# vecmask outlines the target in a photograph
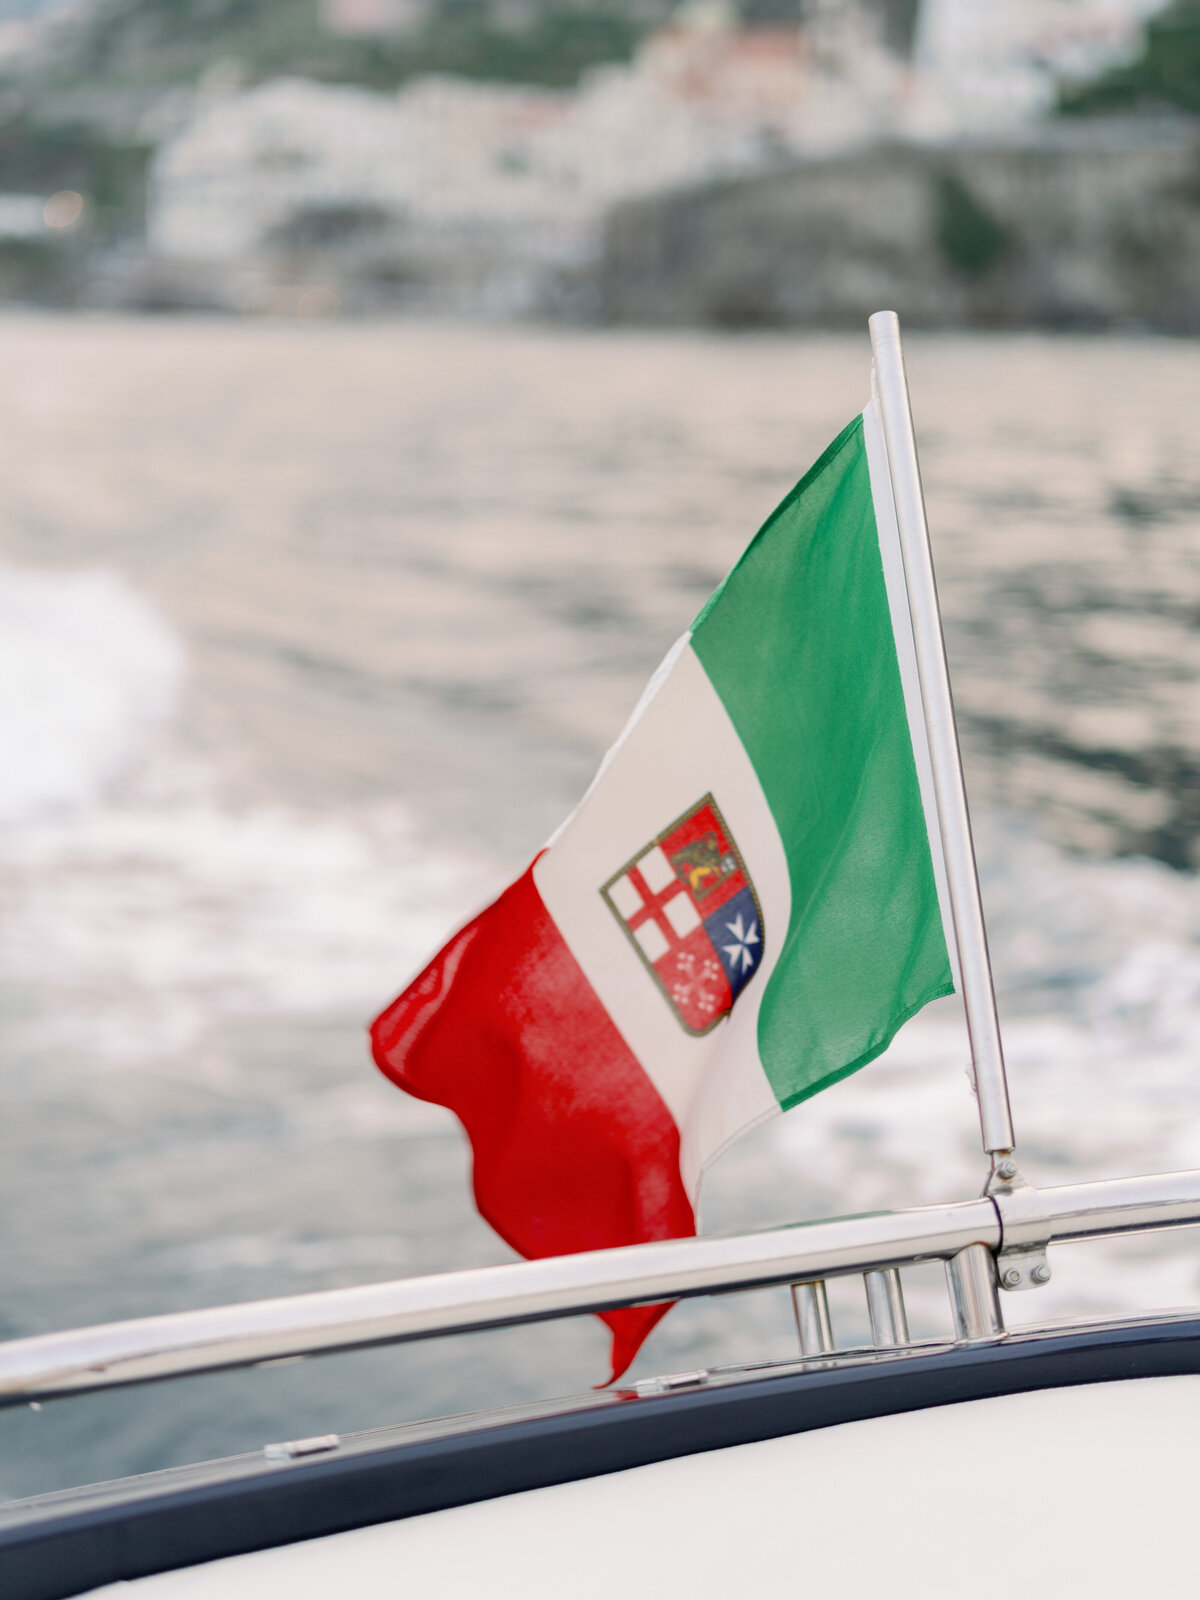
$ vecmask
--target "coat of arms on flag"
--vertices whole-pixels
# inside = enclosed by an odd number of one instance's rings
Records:
[[[763,951],[763,918],[755,891],[738,848],[710,792],[661,832],[604,884],[600,891],[683,1027],[694,1036],[707,1033],[731,1010],[734,1000],[759,967]]]

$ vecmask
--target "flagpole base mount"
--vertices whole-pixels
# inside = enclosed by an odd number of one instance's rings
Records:
[[[993,1152],[992,1169],[983,1192],[994,1204],[1000,1222],[1001,1241],[996,1260],[998,1286],[1009,1292],[1019,1292],[1043,1287],[1051,1280],[1052,1272],[1047,1256],[1047,1248],[1051,1233],[1050,1218],[1039,1191],[1023,1179],[1011,1152]]]

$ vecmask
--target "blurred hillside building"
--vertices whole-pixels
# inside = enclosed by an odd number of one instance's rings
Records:
[[[812,0],[798,25],[741,22],[726,0],[685,0],[666,25],[647,35],[628,64],[592,68],[573,91],[426,77],[389,94],[292,78],[241,88],[218,81],[202,85],[184,121],[160,146],[151,170],[145,257],[114,281],[118,295],[249,309],[417,304],[512,313],[593,310],[602,225],[614,206],[638,197],[761,174],[883,143],[943,146],[969,141],[1028,138],[1052,107],[1060,78],[1087,76],[1136,52],[1151,0],[1009,0],[993,7],[974,0]],[[327,27],[359,33],[414,25],[424,0],[324,0]]]

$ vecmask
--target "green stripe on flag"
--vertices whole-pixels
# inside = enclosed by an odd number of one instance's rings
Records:
[[[886,1048],[898,1028],[929,1000],[954,992],[895,648],[875,521],[862,424],[860,417],[847,427],[773,514],[694,623],[692,645],[741,737],[778,826],[791,874],[792,911],[782,951],[768,979],[759,1015],[759,1052],[773,1091],[784,1110],[863,1066]]]

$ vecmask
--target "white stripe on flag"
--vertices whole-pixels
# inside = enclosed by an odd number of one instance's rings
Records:
[[[607,1012],[658,1091],[681,1132],[681,1173],[690,1196],[696,1197],[703,1167],[736,1135],[779,1108],[758,1056],[757,1027],[761,998],[790,922],[791,883],[782,842],[756,773],[722,703],[693,650],[685,643],[613,748],[598,781],[534,868],[534,879],[545,906]],[[603,883],[652,843],[673,822],[711,791],[740,852],[762,908],[764,948],[762,963],[729,1015],[706,1035],[687,1033],[600,891]]]

